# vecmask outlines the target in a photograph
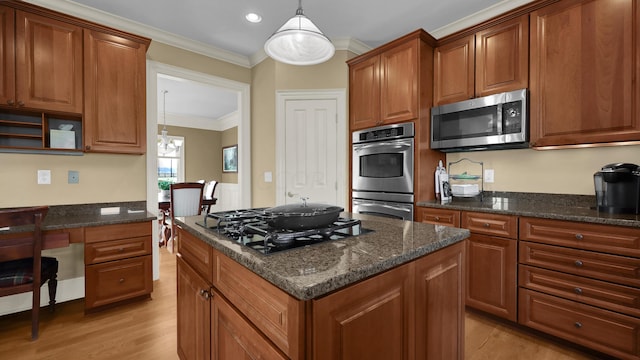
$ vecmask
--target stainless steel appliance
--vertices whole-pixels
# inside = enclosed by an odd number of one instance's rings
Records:
[[[529,133],[527,89],[517,90],[435,107],[431,109],[431,148],[447,152],[515,148],[528,148]]]
[[[619,213],[640,214],[640,168],[637,164],[623,163],[616,163],[603,166],[600,171],[594,173],[594,182],[597,205],[597,210],[609,213]]]
[[[318,227],[298,229],[284,229],[271,226],[275,214],[267,212],[265,208],[234,210],[205,214],[203,220],[195,222],[196,224],[222,235],[233,241],[267,255],[299,247],[316,244],[327,241],[342,239],[367,233],[372,231],[361,227],[361,220],[342,217],[338,217],[333,221]]]
[[[413,220],[414,182],[414,124],[410,122],[377,127],[353,132],[352,137],[353,148],[352,169],[352,212],[380,215],[408,220]]]

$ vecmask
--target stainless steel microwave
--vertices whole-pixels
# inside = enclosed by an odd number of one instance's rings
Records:
[[[447,152],[515,148],[528,148],[529,134],[527,88],[514,91],[491,95],[455,103],[438,106],[431,109],[431,148]]]

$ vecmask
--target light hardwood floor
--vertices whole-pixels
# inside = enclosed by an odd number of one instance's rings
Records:
[[[155,282],[152,300],[129,304],[100,312],[85,315],[83,311],[83,301],[79,300],[58,304],[54,315],[44,308],[41,313],[40,338],[33,343],[30,339],[30,316],[28,312],[0,317],[0,359],[49,359],[72,360],[76,359],[115,360],[135,359],[140,360],[178,360],[176,353],[176,289],[175,256],[162,248],[160,252],[160,263],[161,279]],[[502,359],[541,360],[596,359],[574,349],[559,345],[476,313],[468,312],[466,320],[466,342],[465,346],[466,360],[498,360]]]

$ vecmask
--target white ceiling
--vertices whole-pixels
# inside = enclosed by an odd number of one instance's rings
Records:
[[[243,66],[250,67],[265,59],[263,45],[268,37],[296,12],[298,1],[293,0],[113,0],[25,0],[33,3],[137,34]],[[301,3],[305,14],[332,40],[338,50],[348,49],[358,53],[376,47],[422,27],[437,39],[532,1],[526,0],[306,0]],[[236,109],[235,94],[207,85],[165,78],[158,80],[158,90],[167,89],[167,113],[172,113],[216,119],[227,116]],[[244,17],[247,12],[254,12],[262,16],[263,20],[258,24],[249,23]],[[158,98],[159,114],[162,114],[162,95],[159,90]]]

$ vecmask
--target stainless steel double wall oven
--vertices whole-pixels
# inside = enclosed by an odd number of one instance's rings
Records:
[[[403,123],[372,128],[353,132],[352,137],[353,148],[352,169],[352,212],[356,213],[377,215],[408,220],[413,220],[414,184],[414,123]]]

